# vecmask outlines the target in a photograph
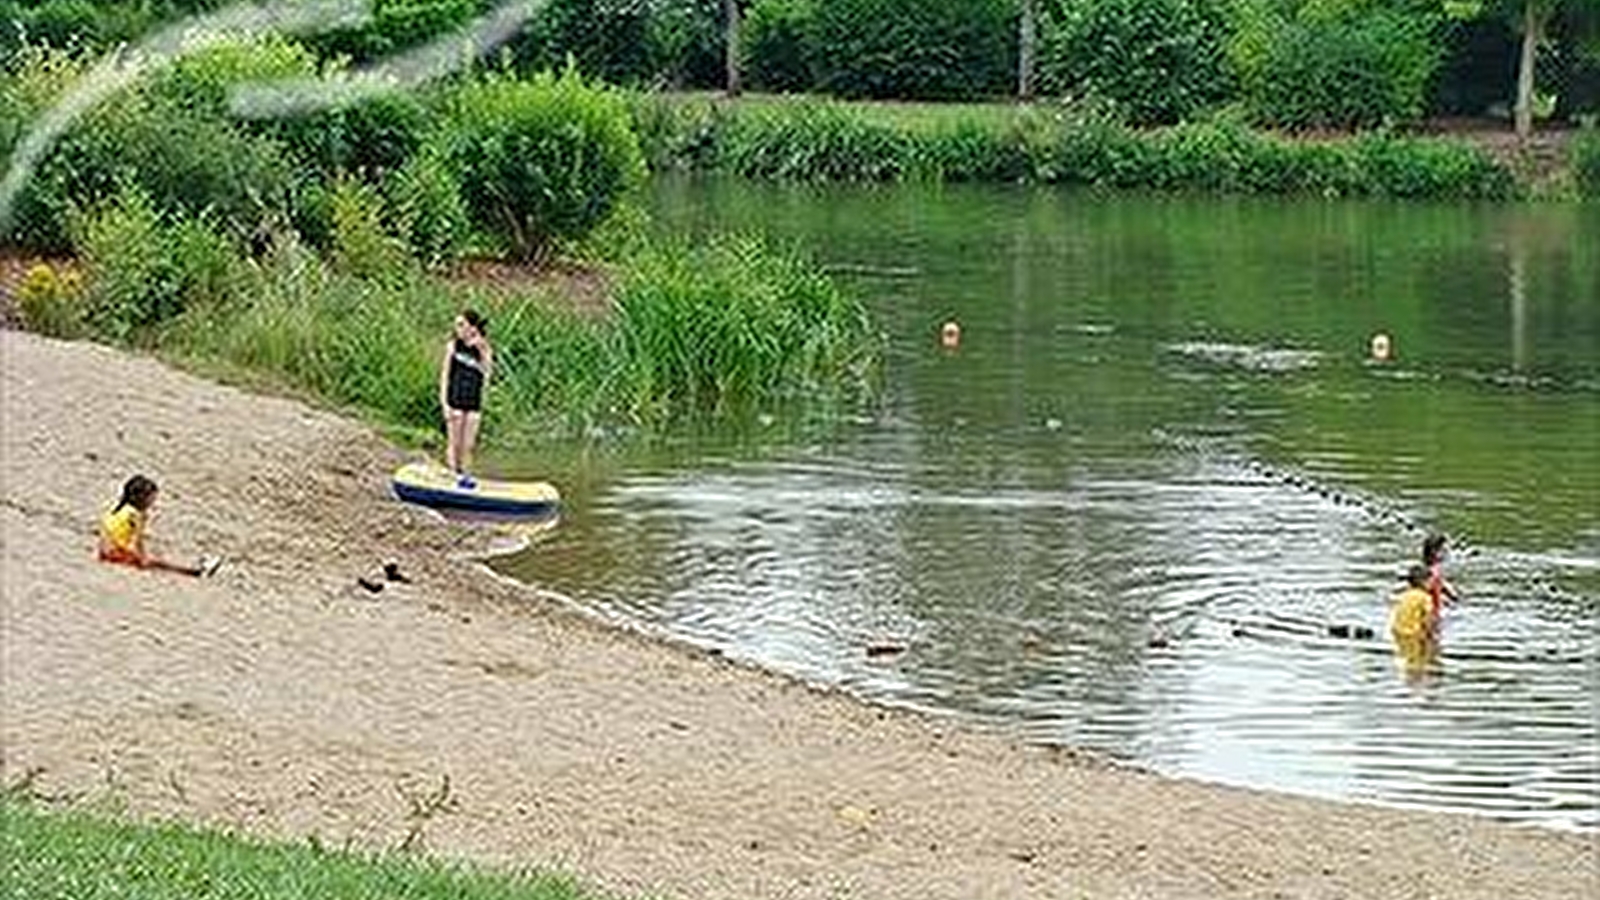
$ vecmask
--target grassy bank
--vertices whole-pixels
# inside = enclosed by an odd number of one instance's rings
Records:
[[[850,410],[870,398],[881,348],[863,307],[799,253],[751,239],[729,237],[702,246],[634,243],[615,260],[589,263],[585,269],[604,295],[583,308],[547,281],[535,278],[506,284],[398,264],[387,269],[325,261],[305,247],[291,246],[258,264],[204,254],[205,279],[175,278],[194,289],[173,301],[173,315],[129,322],[132,304],[119,288],[130,279],[120,258],[85,258],[82,278],[34,273],[22,286],[24,320],[40,331],[143,345],[202,369],[264,379],[371,412],[380,422],[418,431],[437,431],[438,361],[455,315],[468,306],[486,313],[498,367],[489,387],[485,433],[503,441],[658,429],[689,421],[770,416],[819,418]],[[179,259],[158,268],[181,271],[192,264]]]
[[[1374,132],[1316,139],[1283,137],[1224,120],[1136,130],[1095,109],[1042,103],[1031,107],[990,104],[842,103],[803,98],[749,97],[730,104],[708,95],[638,94],[633,99],[634,117],[646,157],[653,168],[714,171],[754,178],[863,181],[928,180],[1013,182],[1156,190],[1423,199],[1509,199],[1523,193],[1512,170],[1483,149],[1465,141]]]
[[[47,811],[13,801],[0,801],[0,895],[33,900],[106,900],[133,897],[155,900],[226,900],[233,898],[341,898],[374,897],[436,900],[592,900],[600,895],[583,890],[567,878],[540,874],[502,875],[400,855],[367,855],[326,849],[316,844],[273,843],[174,824],[142,825],[95,817],[84,813]]]

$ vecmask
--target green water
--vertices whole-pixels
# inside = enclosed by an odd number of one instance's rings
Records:
[[[1600,590],[1600,206],[1433,206],[1128,196],[962,187],[786,188],[725,181],[658,180],[649,199],[658,229],[687,236],[746,229],[801,244],[867,299],[888,338],[881,405],[823,437],[793,438],[785,427],[680,439],[653,455],[589,450],[525,463],[562,480],[570,504],[562,527],[508,568],[595,611],[886,702],[960,712],[1040,740],[1090,746],[1167,771],[1318,795],[1469,811],[1566,827],[1597,827]],[[1468,599],[1448,617],[1441,669],[1420,680],[1398,675],[1382,635],[1397,576],[1429,530],[1448,531],[1457,547],[1446,568]],[[1384,365],[1367,361],[1369,337],[1390,334],[1396,357]],[[937,331],[949,319],[963,327],[959,349],[941,350]],[[1328,625],[1373,628],[1374,641],[1331,636]],[[867,655],[879,643],[905,644],[904,654]]]

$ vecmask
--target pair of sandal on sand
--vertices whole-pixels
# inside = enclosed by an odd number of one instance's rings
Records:
[[[412,579],[400,570],[397,563],[393,561],[385,562],[382,568],[383,581],[371,579],[364,576],[358,577],[357,584],[370,593],[376,594],[384,591],[385,582],[412,583]]]

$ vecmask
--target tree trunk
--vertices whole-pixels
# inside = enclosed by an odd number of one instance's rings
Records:
[[[1542,29],[1542,17],[1536,8],[1538,0],[1523,0],[1522,40],[1514,112],[1515,131],[1520,140],[1526,140],[1531,136],[1533,121],[1534,83],[1534,71],[1536,60],[1536,52]]]
[[[1035,90],[1036,0],[1022,0],[1019,45],[1018,99],[1022,102],[1027,103],[1033,101]]]
[[[726,95],[730,98],[738,98],[742,89],[741,81],[739,33],[740,29],[740,14],[738,0],[724,0],[724,5],[726,28],[725,38],[726,52]]]

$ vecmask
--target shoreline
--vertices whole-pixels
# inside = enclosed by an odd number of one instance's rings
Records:
[[[807,897],[1572,897],[1597,888],[1600,836],[1468,816],[1335,801],[1167,777],[1076,750],[1025,744],[998,728],[865,701],[847,690],[802,682],[641,629],[617,627],[460,555],[483,551],[482,535],[387,499],[387,473],[405,456],[363,424],[295,402],[224,387],[115,349],[3,330],[3,643],[0,649],[0,785],[40,768],[34,790],[59,802],[110,802],[136,817],[171,817],[267,837],[392,850],[412,828],[411,803],[448,783],[448,803],[421,824],[425,852],[503,868],[555,868],[606,894],[696,898]],[[163,486],[152,538],[159,551],[180,557],[220,551],[228,561],[216,579],[194,582],[94,562],[91,532],[98,512],[133,471],[149,473]],[[416,580],[371,596],[354,584],[390,557]]]

